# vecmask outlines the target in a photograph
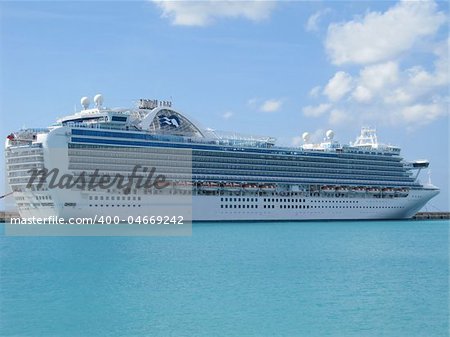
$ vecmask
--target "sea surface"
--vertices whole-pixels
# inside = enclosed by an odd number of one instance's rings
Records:
[[[173,337],[194,336],[198,337],[231,336],[355,336],[424,337],[449,336],[449,221],[411,221],[355,222],[254,223],[212,223],[194,224],[192,237],[7,237],[0,234],[0,336],[154,336]]]

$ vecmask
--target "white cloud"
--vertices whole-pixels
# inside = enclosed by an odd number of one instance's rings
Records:
[[[392,92],[387,94],[384,99],[384,102],[388,104],[406,104],[411,102],[413,98],[404,88],[397,88]]]
[[[231,118],[234,114],[234,113],[230,111],[226,111],[228,112],[225,112],[222,116],[223,119],[227,120]]]
[[[410,124],[414,123],[420,125],[427,124],[432,121],[441,116],[448,115],[448,105],[443,102],[437,101],[429,104],[416,104],[409,106],[405,107],[400,110],[401,116],[403,120]]]
[[[332,101],[336,101],[340,100],[343,96],[351,90],[352,86],[352,77],[345,72],[339,71],[330,79],[328,83],[325,87],[323,91],[324,95],[325,95]]]
[[[368,66],[364,67],[360,72],[360,81],[365,87],[373,89],[381,89],[390,84],[394,83],[398,81],[398,63],[390,61],[385,63]]]
[[[264,100],[260,98],[252,98],[247,101],[247,106],[251,108],[252,109],[264,112],[275,112],[281,109],[281,108],[283,104],[283,99],[272,99]]]
[[[337,125],[353,122],[360,124],[369,123],[395,125],[401,125],[413,130],[417,126],[426,125],[448,114],[448,86],[449,80],[447,66],[449,57],[443,54],[438,54],[433,69],[427,70],[421,66],[416,66],[402,70],[396,62],[387,62],[363,67],[357,76],[353,77],[342,72],[338,77],[339,72],[331,79],[325,88],[324,93],[329,100],[314,106],[308,105],[303,108],[304,115],[308,117],[320,117],[325,116],[330,124]]]
[[[307,106],[303,108],[303,114],[308,117],[318,117],[322,115],[328,111],[331,106],[331,104],[327,104],[323,103],[317,106]]]
[[[369,102],[372,98],[373,96],[370,90],[365,87],[361,85],[358,85],[354,91],[353,90],[352,96],[356,101],[361,102]]]
[[[263,102],[259,109],[260,111],[265,112],[275,112],[279,110],[282,106],[283,102],[282,100],[272,99],[271,99]]]
[[[222,18],[243,18],[257,22],[268,18],[276,5],[276,1],[260,1],[256,0],[240,1],[207,0],[199,1],[175,1],[153,0],[151,1],[160,8],[162,12],[161,16],[165,18],[169,18],[174,25],[195,26],[205,26],[212,23],[217,19]]]
[[[437,10],[437,5],[432,1],[402,1],[382,13],[373,11],[367,13],[363,18],[359,17],[347,22],[331,24],[328,29],[325,45],[328,53],[333,63],[338,65],[348,63],[366,64],[389,60],[408,50],[419,40],[426,36],[433,35],[441,25],[447,21],[445,15]]]
[[[448,50],[449,46],[449,41],[448,39],[440,43],[435,49],[434,53],[437,57],[434,63],[434,70],[430,72],[426,70],[421,66],[412,67],[407,70],[409,78],[410,85],[415,87],[419,91],[423,92],[423,91],[427,92],[437,87],[448,85],[450,83],[449,68],[449,54]]]
[[[302,111],[306,117],[316,117],[327,116],[329,124],[336,125],[354,121],[358,123],[374,123],[380,125],[386,124],[391,125],[401,125],[413,130],[416,126],[429,124],[448,113],[448,102],[443,98],[448,96],[448,84],[450,79],[442,74],[449,74],[444,65],[448,63],[448,57],[438,56],[434,63],[435,67],[428,71],[421,66],[416,66],[406,69],[401,69],[397,63],[389,62],[363,67],[355,77],[341,75],[335,82],[336,75],[330,80],[324,92],[328,100],[315,106],[305,106]],[[349,80],[341,80],[349,77],[355,88],[347,91],[348,87],[353,88]]]
[[[353,120],[349,114],[342,110],[337,109],[333,109],[330,113],[329,118],[329,123],[332,125],[339,125],[350,122]]]
[[[324,16],[330,12],[330,10],[329,8],[325,8],[327,9],[320,10],[315,13],[308,18],[305,28],[308,31],[318,31],[319,29],[319,25],[320,21]]]
[[[330,90],[342,87],[330,85],[326,94],[329,100],[316,105],[308,105],[303,108],[303,114],[307,117],[325,117],[330,125],[341,125],[347,123],[365,124],[370,123],[380,125],[400,125],[411,129],[428,124],[448,114],[448,88],[449,78],[445,74],[444,66],[448,61],[448,57],[444,58],[440,54],[434,63],[435,67],[431,70],[426,70],[421,66],[416,66],[406,69],[400,69],[398,65],[393,63],[385,63],[365,67],[360,71],[358,76],[352,77],[352,81],[355,85],[354,90]],[[333,82],[335,75],[329,84]]]
[[[321,90],[321,86],[316,86],[310,90],[309,95],[310,97],[317,98],[320,94]]]
[[[359,102],[368,102],[372,100],[373,96],[379,92],[387,89],[394,84],[398,82],[399,76],[398,63],[390,61],[385,63],[367,66],[360,71],[359,77],[355,79],[358,84],[352,94],[352,97]]]
[[[449,100],[448,87],[450,83],[449,68],[449,51],[450,37],[440,41],[443,32],[439,29],[448,18],[439,9],[433,0],[424,1],[401,1],[383,12],[368,11],[363,15],[347,22],[330,24],[326,38],[325,46],[332,62],[337,65],[348,64],[353,66],[346,68],[346,72],[338,70],[322,90],[323,96],[319,96],[318,89],[313,88],[311,98],[322,98],[322,102],[313,106],[305,106],[303,110],[306,117],[320,117],[333,125],[349,123],[400,126],[411,130],[438,120],[449,113]],[[327,106],[325,112],[317,108],[321,106]]]

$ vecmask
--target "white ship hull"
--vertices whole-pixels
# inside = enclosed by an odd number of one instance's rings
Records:
[[[440,192],[434,189],[412,190],[407,197],[398,198],[346,197],[316,197],[295,195],[291,196],[257,196],[253,194],[192,196],[192,221],[268,221],[280,220],[284,221],[323,220],[344,220],[407,219],[413,216],[432,198]],[[22,192],[16,195],[21,198],[38,203],[36,197],[50,193],[54,206],[40,206],[19,209],[20,216],[25,218],[34,217],[44,218],[54,216],[66,219],[79,217],[96,218],[109,216],[113,217],[118,216],[125,222],[128,216],[137,217],[165,215],[174,216],[183,215],[174,213],[158,214],[159,208],[154,206],[154,199],[150,196],[130,196],[130,200],[110,201],[88,200],[94,194],[87,192],[54,190],[43,193]],[[105,199],[112,194],[106,193],[95,193],[95,197]],[[70,207],[64,204],[76,205]]]

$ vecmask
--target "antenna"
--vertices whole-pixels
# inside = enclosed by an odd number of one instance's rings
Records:
[[[88,97],[82,97],[80,102],[81,102],[82,107],[83,105],[84,110],[87,110],[89,106],[90,102]]]
[[[94,101],[95,104],[97,109],[100,109],[102,107],[103,101],[103,96],[101,94],[97,94],[96,96],[95,94]]]

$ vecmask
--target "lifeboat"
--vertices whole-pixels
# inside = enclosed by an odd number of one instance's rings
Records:
[[[372,195],[378,195],[382,192],[381,191],[379,188],[371,187],[369,188],[367,188],[367,193],[371,194]]]
[[[354,187],[350,190],[353,190],[351,191],[358,194],[362,194],[366,193],[366,188],[365,188],[361,186],[357,186],[359,187]]]
[[[180,190],[192,190],[193,186],[193,183],[190,181],[179,181],[174,184],[175,187]]]
[[[396,192],[399,196],[404,197],[408,196],[409,192],[410,191],[406,188],[398,188],[400,189],[396,189]]]
[[[346,186],[338,186],[336,189],[336,191],[340,193],[344,193],[344,194],[349,192],[349,188]]]
[[[201,184],[201,188],[206,191],[217,191],[220,187],[220,185],[218,183],[214,182],[204,182]]]
[[[395,195],[395,190],[391,188],[383,188],[382,191],[384,195],[388,195],[390,196]]]
[[[334,193],[336,190],[334,186],[322,186],[321,188],[322,192],[327,193]]]
[[[242,187],[247,191],[251,192],[255,192],[259,190],[259,186],[256,184],[244,184]]]
[[[260,185],[260,189],[263,191],[270,192],[270,191],[274,191],[276,190],[276,186],[272,184],[262,184],[264,185]]]
[[[232,182],[233,183],[225,183],[224,185],[224,189],[228,190],[229,191],[240,191],[241,187],[241,184]]]

